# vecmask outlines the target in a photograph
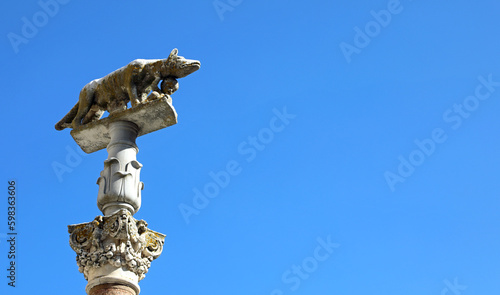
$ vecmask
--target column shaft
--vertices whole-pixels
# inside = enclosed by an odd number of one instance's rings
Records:
[[[102,284],[104,285],[99,285],[93,288],[89,291],[89,295],[137,295],[135,291],[131,288],[123,285],[109,284]]]

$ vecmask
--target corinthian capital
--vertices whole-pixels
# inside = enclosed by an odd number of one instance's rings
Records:
[[[148,229],[146,221],[142,220],[136,220],[128,210],[122,209],[111,216],[98,216],[91,222],[67,226],[70,234],[70,245],[77,255],[77,263],[79,270],[89,282],[88,289],[104,282],[108,279],[111,283],[121,282],[130,285],[138,291],[138,282],[144,278],[150,267],[153,260],[159,257],[163,249],[165,235]]]

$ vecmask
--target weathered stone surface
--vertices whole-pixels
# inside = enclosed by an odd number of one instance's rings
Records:
[[[128,210],[123,209],[110,216],[98,216],[91,222],[67,226],[70,234],[70,245],[77,255],[77,263],[79,270],[89,282],[87,287],[88,291],[95,286],[107,283],[124,284],[139,291],[137,283],[144,278],[150,267],[153,260],[159,257],[163,249],[165,235],[148,229],[145,220],[136,220]]]
[[[189,60],[177,55],[178,51],[174,48],[167,59],[151,60],[138,59],[123,67],[109,74],[102,78],[94,80],[84,86],[79,95],[79,100],[66,116],[55,125],[56,130],[61,130],[65,128],[71,127],[75,129],[82,125],[99,120],[106,110],[111,114],[127,108],[127,103],[130,101],[133,108],[142,103],[146,102],[148,98],[153,99],[167,97],[178,89],[177,79],[182,78],[196,71],[200,68],[200,62],[195,60]],[[158,84],[163,80],[160,90]]]
[[[200,61],[189,60],[177,55],[177,49],[174,49],[167,59],[155,60],[136,60],[102,78],[94,80],[84,86],[80,93],[79,100],[63,119],[56,124],[55,129],[73,128],[71,134],[76,142],[87,154],[107,148],[108,158],[97,181],[99,188],[97,203],[104,216],[98,216],[91,222],[67,226],[70,236],[70,245],[77,255],[76,259],[79,270],[88,281],[86,292],[92,295],[138,295],[140,291],[138,282],[144,278],[153,260],[159,257],[163,249],[165,235],[148,229],[146,221],[133,219],[133,214],[137,212],[141,205],[141,192],[143,185],[139,178],[142,165],[136,159],[138,149],[135,141],[137,137],[177,124],[177,114],[172,105],[171,95],[179,88],[178,80],[200,69]],[[101,119],[106,110],[110,116]],[[126,109],[129,101],[132,108]]]
[[[77,143],[86,153],[91,153],[106,148],[111,139],[109,131],[110,123],[117,121],[127,121],[132,122],[139,127],[138,137],[173,125],[177,123],[177,114],[171,103],[169,97],[165,96],[155,100],[147,101],[133,108],[111,114],[106,118],[93,122],[84,125],[71,131],[71,135]]]
[[[127,286],[112,284],[101,284],[103,285],[98,285],[94,287],[90,290],[88,294],[91,295],[137,295],[136,291],[133,289]]]

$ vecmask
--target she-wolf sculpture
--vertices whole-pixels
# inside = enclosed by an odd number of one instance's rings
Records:
[[[177,55],[178,50],[174,48],[167,59],[148,60],[138,59],[133,61],[127,65],[99,79],[94,80],[84,86],[79,95],[79,100],[73,108],[55,125],[55,129],[60,130],[71,127],[76,128],[87,123],[99,120],[106,110],[110,113],[126,109],[129,101],[133,107],[149,99],[159,98],[174,93],[178,88],[177,78],[182,78],[196,71],[200,68],[200,62],[195,60],[190,60]],[[157,85],[162,81],[160,90]]]

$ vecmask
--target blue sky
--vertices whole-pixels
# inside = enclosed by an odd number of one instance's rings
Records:
[[[8,287],[7,193],[0,202],[0,293],[5,294],[83,294],[86,283],[75,262],[75,254],[68,245],[67,225],[90,221],[100,213],[96,207],[97,179],[107,156],[106,151],[84,155],[66,130],[59,132],[52,126],[74,106],[83,85],[139,58],[166,58],[174,47],[185,57],[202,61],[201,70],[180,80],[180,89],[172,96],[179,124],[137,139],[144,186],[141,209],[134,217],[147,220],[151,229],[167,234],[164,250],[140,285],[144,294],[243,294],[247,295],[318,294],[445,295],[495,294],[500,287],[500,201],[500,66],[498,34],[500,4],[496,1],[427,1],[423,0],[331,1],[122,1],[69,1],[24,1],[5,1],[0,4],[3,66],[1,85],[3,100],[1,127],[4,193],[8,191],[7,181],[15,179],[17,196],[16,288]],[[228,164],[234,173],[205,204],[196,204],[196,190],[202,191],[216,183],[211,176],[228,170]],[[190,206],[197,214],[183,214],[179,208]]]

